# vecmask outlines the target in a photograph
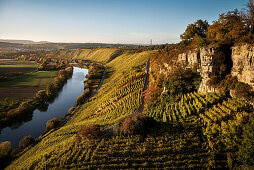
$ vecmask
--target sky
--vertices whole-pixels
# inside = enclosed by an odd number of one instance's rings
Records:
[[[185,30],[188,24],[192,23],[199,19],[206,20],[211,24],[213,20],[218,20],[219,14],[236,9],[241,9],[246,7],[248,0],[0,0],[0,39],[16,39],[40,41],[62,42],[85,43],[91,42],[106,43],[149,44],[151,38],[154,44],[175,43],[180,41],[180,36]]]

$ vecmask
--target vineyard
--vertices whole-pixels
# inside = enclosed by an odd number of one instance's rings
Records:
[[[173,104],[163,103],[159,102],[146,113],[149,117],[153,117],[157,121],[180,124],[185,124],[187,121],[195,119],[199,121],[199,126],[202,127],[202,140],[207,140],[203,144],[209,149],[211,153],[214,153],[213,162],[213,166],[219,168],[226,168],[230,167],[232,168],[237,156],[238,147],[241,143],[242,136],[243,132],[243,127],[249,122],[249,118],[253,111],[251,106],[245,102],[238,99],[233,99],[226,97],[226,95],[218,93],[207,93],[206,95],[195,92],[191,92],[193,93],[188,93],[182,96],[179,102]]]
[[[212,156],[200,147],[201,143],[192,131],[184,133],[178,132],[171,134],[156,135],[156,134],[149,136],[142,142],[139,136],[121,137],[118,136],[111,139],[91,140],[86,140],[81,143],[76,144],[71,136],[69,141],[57,141],[59,140],[52,141],[52,145],[57,146],[57,149],[47,150],[47,154],[42,157],[38,163],[26,162],[29,166],[38,169],[46,169],[56,167],[60,167],[66,169],[74,168],[97,169],[110,169],[133,168],[204,168],[213,162],[206,161]],[[28,165],[21,167],[25,168]]]
[[[96,49],[82,49],[76,50],[75,54],[74,55],[72,54],[68,55],[71,57],[69,58],[78,59],[92,60],[98,62],[104,62],[108,60],[109,58],[117,49],[111,48],[100,48]],[[63,56],[65,56],[64,54]]]
[[[181,121],[186,118],[192,115],[197,115],[206,109],[219,102],[223,100],[224,97],[223,94],[208,93],[204,95],[200,93],[194,92],[193,93],[189,93],[182,96],[180,101],[177,103],[172,104],[168,103],[159,103],[154,107],[151,108],[146,114],[150,117],[152,117],[159,121],[161,120],[164,122],[169,122],[167,121],[174,122]]]
[[[136,112],[141,106],[144,93],[145,69],[145,64],[154,51],[143,51],[145,52],[133,53],[125,52],[105,65],[108,71],[104,83],[96,95],[89,99],[72,118],[66,125],[48,135],[43,136],[40,142],[25,153],[11,164],[7,169],[48,169],[58,167],[62,169],[80,168],[83,169],[110,169],[133,168],[158,168],[187,169],[228,168],[232,168],[238,159],[237,155],[242,138],[244,125],[248,124],[249,118],[253,111],[250,105],[238,99],[234,99],[223,93],[210,93],[204,94],[196,92],[190,92],[180,96],[177,102],[165,102],[158,100],[156,104],[146,110],[144,114],[155,122],[149,125],[149,132],[143,135],[137,135],[102,137],[98,139],[87,138],[80,141],[75,137],[82,127],[93,125],[100,125],[104,130],[112,126],[124,118],[129,116]],[[101,57],[99,60],[104,61]]]
[[[90,161],[89,156],[97,146],[98,142],[91,141],[86,144],[75,144],[75,134],[82,126],[87,125],[98,124],[106,127],[113,124],[118,120],[130,114],[140,107],[140,105],[144,83],[144,74],[145,64],[150,56],[155,52],[151,51],[147,51],[133,54],[125,53],[112,61],[106,64],[108,70],[108,74],[102,86],[96,95],[92,98],[84,105],[82,107],[66,125],[49,135],[45,137],[34,147],[28,151],[7,168],[11,169],[35,167],[37,168],[55,166],[51,161],[59,159],[59,167],[60,166],[67,167],[75,164],[71,161],[77,161],[84,158],[80,155],[82,155]],[[70,155],[68,154],[77,154],[72,160],[68,160]],[[65,163],[60,163],[63,159]],[[60,161],[59,157],[64,158]],[[94,145],[88,146],[89,143]],[[85,150],[89,153],[88,154],[84,152]],[[81,165],[86,167],[86,164]]]

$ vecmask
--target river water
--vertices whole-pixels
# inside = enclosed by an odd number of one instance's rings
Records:
[[[84,90],[84,80],[87,73],[88,75],[88,70],[79,68],[74,66],[72,78],[69,79],[62,89],[58,94],[54,101],[48,105],[48,110],[44,111],[35,110],[29,119],[28,117],[29,121],[21,123],[7,127],[1,130],[0,137],[0,142],[7,141],[11,141],[12,147],[17,148],[18,146],[18,142],[25,136],[30,135],[35,138],[39,137],[44,131],[46,126],[46,122],[56,116],[56,117],[63,118],[67,113],[69,108],[75,105],[76,99]]]

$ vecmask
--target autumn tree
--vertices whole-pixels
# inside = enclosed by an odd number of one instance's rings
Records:
[[[215,42],[213,41],[222,42],[228,44],[232,44],[236,42],[238,40],[244,35],[246,35],[246,31],[244,21],[240,14],[240,12],[236,9],[237,10],[226,12],[228,13],[221,14],[218,20],[213,22],[213,24],[212,25],[208,27],[207,36],[208,43],[209,42]]]
[[[207,21],[206,20],[204,21],[200,19],[195,22],[196,23],[190,24],[188,25],[184,33],[180,35],[180,38],[183,40],[190,40],[194,39],[195,36],[200,36],[198,37],[204,38],[206,37],[207,29],[209,25]]]

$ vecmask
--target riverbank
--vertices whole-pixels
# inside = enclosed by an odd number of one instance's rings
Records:
[[[33,112],[35,109],[39,109],[44,110],[46,106],[47,107],[48,103],[52,102],[67,80],[72,76],[73,69],[72,67],[68,67],[65,69],[63,69],[59,71],[53,81],[48,83],[46,89],[44,90],[39,90],[33,99],[29,99],[14,105],[10,105],[1,109],[0,116],[0,128],[4,128],[4,127],[16,125],[20,123],[28,121],[32,116]]]
[[[87,80],[93,80],[93,78],[100,78],[100,81],[98,85],[90,87],[85,87],[90,89],[90,91],[89,96],[84,100],[82,105],[79,105],[75,107],[71,107],[68,111],[68,112],[64,117],[56,128],[54,128],[47,132],[41,135],[37,138],[35,140],[32,145],[29,146],[20,150],[20,149],[14,152],[16,152],[15,159],[24,153],[32,147],[37,143],[42,140],[42,139],[66,124],[72,117],[89,99],[95,95],[103,83],[105,77],[107,72],[107,68],[106,67],[104,68],[101,64],[98,68],[98,65],[93,63],[89,68],[90,68],[89,74],[86,75]],[[99,68],[103,68],[103,74],[97,74],[102,72],[98,69]],[[82,85],[84,82],[86,81],[80,81]],[[74,70],[76,69],[78,67],[74,67]],[[74,75],[75,75],[75,71],[74,71]],[[95,76],[96,74],[97,76],[97,77]],[[59,97],[61,97],[60,95]]]

